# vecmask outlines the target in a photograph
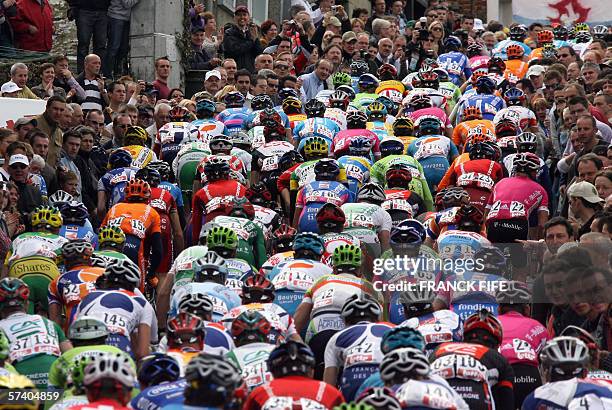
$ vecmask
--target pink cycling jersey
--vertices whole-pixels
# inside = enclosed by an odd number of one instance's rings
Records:
[[[333,139],[330,152],[331,151],[336,158],[347,154],[350,146],[350,142],[358,137],[364,137],[369,139],[372,145],[372,152],[376,155],[380,155],[380,150],[379,146],[380,142],[376,134],[370,130],[364,129],[349,129],[338,132]]]
[[[429,117],[433,116],[439,119],[445,128],[451,128],[452,126],[448,117],[443,109],[436,107],[429,108],[425,108],[417,110],[409,114],[410,118],[415,122],[422,117]]]
[[[514,177],[504,178],[495,184],[492,195],[489,198],[487,205],[489,212],[487,216],[487,221],[496,220],[521,219],[528,219],[534,210],[543,210],[548,212],[548,197],[544,188],[536,182],[525,176],[516,176]]]
[[[503,332],[503,340],[499,350],[502,355],[507,359],[510,364],[526,364],[536,366],[538,365],[538,355],[541,349],[550,337],[548,332],[545,327],[535,320],[524,316],[517,312],[512,311],[497,317],[502,324]]]

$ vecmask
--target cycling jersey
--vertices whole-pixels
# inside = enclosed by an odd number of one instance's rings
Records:
[[[104,192],[106,195],[106,207],[107,209],[124,200],[124,191],[128,181],[134,178],[138,168],[132,167],[127,167],[125,168],[118,168],[111,170],[101,177],[98,183],[98,192]]]
[[[515,84],[526,76],[529,66],[527,62],[525,62],[521,59],[506,60],[506,68],[504,72],[504,76],[510,83]]]
[[[530,410],[549,409],[553,410],[572,409],[578,409],[601,410],[612,408],[612,389],[603,385],[597,384],[583,379],[573,378],[568,380],[549,383],[539,387],[526,398],[522,406],[522,410]]]
[[[267,359],[271,352],[275,348],[274,344],[259,342],[241,346],[233,349],[226,357],[238,367],[242,373],[242,377],[247,388],[250,391],[263,384],[271,381],[273,377],[267,366]]]
[[[427,209],[421,197],[415,193],[409,190],[395,189],[385,189],[386,201],[381,205],[391,216],[394,223],[393,212],[394,210],[403,211],[408,211],[414,216],[418,215],[426,211]]]
[[[269,335],[269,342],[275,344],[279,341],[287,340],[292,336],[297,334],[293,319],[284,309],[275,303],[252,303],[238,306],[230,310],[222,319],[222,321],[227,329],[229,330],[234,319],[242,313],[246,311],[257,311],[268,320],[273,330]]]
[[[294,251],[290,251],[280,252],[273,255],[263,264],[259,271],[265,272],[269,276],[273,268],[283,262],[289,261],[294,259]]]
[[[464,272],[465,268],[457,266],[455,269],[452,265],[447,270],[446,282],[456,286],[441,290],[436,294],[436,299],[443,302],[447,306],[463,320],[467,319],[471,315],[485,308],[496,316],[498,311],[498,305],[495,298],[496,289],[501,288],[500,282],[505,282],[504,278],[497,275],[479,272]]]
[[[462,84],[462,78],[466,79],[470,77],[472,74],[466,55],[458,51],[452,51],[440,55],[437,60],[441,68],[444,68],[448,73],[449,78],[454,85],[461,86]]]
[[[535,320],[524,316],[518,312],[510,311],[506,313],[498,316],[503,328],[503,340],[498,351],[506,358],[511,365],[518,364],[528,364],[534,366],[538,366],[538,354],[550,337],[545,327]]]
[[[535,211],[544,211],[548,212],[548,196],[545,190],[536,182],[525,176],[516,176],[502,179],[494,185],[493,193],[486,204],[489,211],[487,215],[487,221],[494,221],[512,219],[527,219]]]
[[[48,296],[49,304],[58,304],[65,314],[64,327],[64,331],[67,331],[74,318],[75,309],[85,296],[96,289],[95,284],[97,278],[103,274],[106,269],[90,266],[77,266],[52,281],[49,285]]]
[[[47,388],[49,370],[53,362],[61,355],[60,344],[67,340],[59,325],[44,317],[20,312],[9,314],[5,319],[0,320],[0,326],[9,341],[9,361],[19,373],[29,378],[38,388],[43,390]]]
[[[371,151],[374,156],[380,156],[380,141],[375,133],[367,129],[344,129],[335,135],[331,145],[330,151],[331,151],[337,159],[345,155],[349,155],[349,149],[351,141],[360,137],[365,137],[371,142]]]
[[[192,263],[193,261],[202,257],[207,253],[208,249],[206,246],[195,245],[183,250],[175,259],[168,273],[173,279],[174,286],[181,286],[185,283],[191,282],[194,274]]]
[[[316,219],[316,215],[319,209],[326,203],[331,203],[340,206],[352,199],[351,192],[341,183],[334,181],[315,181],[305,185],[298,193],[296,203],[296,211],[300,210],[299,227],[299,232],[319,232]]]
[[[462,340],[462,322],[457,314],[449,310],[439,310],[419,317],[413,317],[401,323],[400,327],[408,327],[416,329],[423,335],[426,343],[426,353],[429,357],[433,350],[442,343],[449,342],[457,342]]]
[[[72,225],[64,225],[60,228],[59,235],[69,240],[76,239],[84,239],[91,243],[96,249],[98,246],[98,237],[93,228],[89,220],[85,220],[83,225],[70,224]]]
[[[275,192],[276,184],[276,180],[279,176],[281,172],[278,166],[279,161],[283,154],[294,149],[294,146],[290,143],[286,141],[271,141],[257,148],[252,154],[252,169],[263,174],[261,179],[270,178],[270,183],[266,184],[272,192]]]
[[[454,157],[459,155],[458,151],[456,147],[449,138],[441,135],[430,135],[417,138],[408,148],[408,154],[415,158],[422,166],[430,191],[434,191],[436,187],[448,169]]]
[[[85,395],[76,395],[61,399],[50,407],[49,410],[71,410],[75,406],[89,403],[89,401]]]
[[[149,205],[156,210],[160,218],[160,229],[162,240],[163,256],[161,262],[156,270],[157,273],[167,273],[172,263],[174,253],[173,244],[173,237],[174,233],[171,221],[171,214],[177,214],[177,206],[174,198],[170,192],[160,187],[151,188],[151,197],[149,200]]]
[[[206,164],[213,159],[220,159],[224,160],[229,164],[230,170],[243,175],[246,176],[246,170],[244,165],[240,159],[234,155],[223,155],[219,154],[211,155],[213,154],[203,157],[199,163],[196,168],[196,177],[199,177],[201,182],[204,183],[207,181],[206,176],[204,170]]]
[[[213,301],[213,309],[212,316],[214,321],[219,321],[232,309],[240,305],[241,301],[237,293],[226,286],[212,282],[191,282],[187,283],[183,282],[180,284],[175,284],[172,290],[170,303],[169,316],[176,316],[179,312],[178,306],[182,297],[188,294],[205,294]]]
[[[346,130],[347,126],[346,119],[346,111],[343,111],[342,109],[330,107],[331,108],[327,108],[324,114],[324,118],[329,119],[336,123],[341,130]]]
[[[327,345],[325,352],[325,367],[335,367],[340,371],[339,384],[340,390],[347,401],[353,400],[357,389],[365,379],[377,371],[384,356],[380,349],[381,341],[385,333],[395,326],[388,323],[376,323],[360,322],[344,329],[332,336]]]
[[[461,395],[472,410],[511,410],[514,406],[512,390],[514,374],[506,359],[495,350],[478,344],[458,343],[444,343],[435,350],[431,367],[431,372],[446,379],[452,387]]]
[[[490,59],[489,55],[485,56],[478,55],[478,56],[471,57],[469,60],[469,64],[472,71],[473,72],[480,69],[484,69],[488,70],[488,64],[490,60]]]
[[[130,401],[130,407],[135,410],[160,410],[166,406],[176,404],[181,406],[184,402],[184,394],[185,389],[188,385],[184,379],[180,379],[173,382],[166,382],[146,388]]]
[[[157,157],[155,153],[150,148],[138,145],[123,146],[122,149],[130,153],[132,157],[132,162],[130,166],[137,168],[143,168],[147,166],[151,161],[156,161]]]
[[[184,191],[191,192],[193,188],[193,182],[196,177],[196,170],[202,159],[211,154],[207,146],[202,142],[191,142],[182,146],[172,163],[173,172],[176,177],[180,189]]]
[[[444,232],[449,231],[456,230],[460,219],[460,207],[451,207],[438,212],[431,218],[427,227],[427,234],[430,238],[434,239],[438,239],[439,235]]]
[[[391,125],[385,121],[368,121],[366,124],[366,129],[374,133],[378,137],[379,142],[388,137],[393,135],[393,130]]]
[[[486,120],[493,120],[496,113],[506,107],[504,100],[497,96],[490,94],[480,94],[476,93],[471,95],[464,95],[458,104],[457,119],[457,123],[461,122],[462,113],[466,107],[471,106],[479,108],[482,114],[482,118]]]
[[[428,108],[424,108],[408,113],[408,115],[416,124],[416,121],[422,118],[435,118],[439,120],[442,125],[442,129],[451,128],[453,127],[445,111],[438,107],[430,107]]]
[[[100,400],[86,404],[78,405],[70,408],[70,410],[129,410],[131,408],[120,405],[116,400],[103,398]]]
[[[98,290],[91,292],[83,298],[74,315],[75,319],[81,316],[93,316],[103,321],[106,325],[109,331],[109,335],[106,343],[111,346],[114,346],[131,355],[133,354],[130,339],[132,334],[141,325],[146,325],[152,327],[152,336],[155,332],[153,324],[155,317],[155,313],[152,307],[143,296],[137,295],[136,293],[121,289],[122,290]]]
[[[526,107],[520,106],[511,106],[498,111],[495,115],[493,122],[496,126],[501,120],[511,120],[523,130],[526,130],[530,128],[537,127],[537,120],[534,112],[530,109]]]
[[[256,225],[260,227],[263,232],[266,244],[272,239],[273,233],[281,224],[281,216],[275,211],[269,208],[263,206],[257,205],[253,205],[254,210],[255,212],[254,216],[253,221]]]
[[[247,107],[235,107],[233,108],[228,108],[223,111],[215,117],[216,120],[221,122],[225,125],[224,134],[227,135],[231,134],[232,132],[239,131],[243,129],[248,117],[251,112],[251,109]]]
[[[447,384],[440,383],[438,379],[430,378],[422,380],[411,380],[394,388],[396,398],[401,402],[402,410],[447,409],[468,410],[470,408],[462,397]]]
[[[296,125],[293,131],[295,142],[299,144],[306,136],[310,136],[312,135],[322,137],[327,141],[330,147],[334,136],[341,130],[337,123],[330,119],[326,118],[315,117],[313,118],[308,118],[302,122]]]
[[[196,127],[200,133],[199,140],[208,143],[212,137],[218,136],[223,134],[225,126],[222,122],[218,121],[213,118],[207,118],[205,119],[199,119],[191,122],[191,125]]]
[[[301,114],[289,114],[287,115],[289,119],[290,125],[292,132],[294,131],[296,126],[307,119],[307,115],[299,113]]]
[[[308,183],[315,181],[314,167],[319,160],[315,160],[307,161],[298,165],[291,174],[290,179],[290,191],[297,191]],[[337,178],[337,181],[342,183],[347,181],[346,172],[344,168],[340,163],[340,172]]]
[[[453,83],[448,81],[444,81],[439,83],[438,91],[446,98],[449,109],[452,110],[461,97],[461,92],[459,87]]]
[[[32,173],[28,175],[28,178],[26,183],[29,185],[35,186],[40,191],[41,195],[46,202],[48,194],[47,187],[47,185],[43,176],[38,174],[32,174]]]
[[[260,126],[261,122],[260,117],[263,110],[258,110],[250,112],[247,117],[244,124],[246,129],[249,129],[255,126]],[[285,129],[290,128],[290,121],[288,116],[283,112],[281,107],[274,107],[275,110],[279,115],[281,119],[281,123]]]
[[[484,236],[479,233],[450,229],[441,233],[437,238],[436,243],[436,247],[441,258],[454,260],[464,258],[473,258],[476,253],[480,250],[491,245],[490,241]],[[439,223],[444,223],[444,217],[442,217]]]
[[[378,234],[383,231],[390,232],[392,224],[391,217],[381,206],[373,204],[363,203],[348,203],[341,206],[346,218],[345,227],[345,232],[354,236],[364,243],[368,249],[368,254],[375,258],[380,256],[382,250]]]
[[[496,44],[492,51],[492,55],[501,57],[503,59],[507,59],[506,50],[507,47],[512,44],[517,44],[522,47],[524,51],[524,55],[528,55],[531,53],[532,49],[524,43],[509,39],[505,39],[507,40],[503,40]]]
[[[487,135],[491,140],[495,141],[495,126],[491,120],[474,120],[460,121],[455,127],[453,131],[452,142],[458,147],[465,147],[466,143],[473,137],[477,135]]]
[[[503,169],[500,164],[494,161],[485,158],[481,159],[469,160],[455,165],[451,167],[437,188],[442,189],[448,186],[460,186],[466,189],[471,188],[477,188],[491,192],[494,185],[504,177]]]
[[[378,94],[376,93],[366,93],[358,92],[352,102],[352,105],[356,107],[358,109],[362,111],[364,111],[367,106],[378,98]]]
[[[348,182],[348,187],[354,198],[355,197],[361,185],[369,180],[370,174],[371,163],[368,159],[361,157],[345,155],[338,159],[338,163],[344,167],[346,171]]]
[[[257,224],[250,220],[243,218],[227,216],[222,215],[217,217],[212,221],[203,226],[202,230],[199,236],[204,236],[204,234],[214,226],[219,226],[228,228],[236,232],[238,239],[238,245],[236,258],[242,259],[259,269],[266,260],[266,256],[265,241],[263,231]]]
[[[61,255],[61,248],[68,240],[61,236],[55,234],[44,232],[26,232],[17,236],[12,242],[7,254],[5,262],[9,267],[15,262],[20,259],[34,256],[38,256],[55,260]]]

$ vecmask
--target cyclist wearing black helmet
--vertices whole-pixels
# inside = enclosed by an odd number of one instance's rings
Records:
[[[341,130],[338,124],[329,118],[325,118],[326,106],[324,103],[316,99],[310,99],[304,106],[304,111],[308,118],[296,125],[293,130],[293,136],[296,144],[300,145],[301,141],[308,136],[317,136],[325,139],[330,146],[334,136]]]
[[[370,130],[366,129],[368,119],[366,114],[362,111],[353,110],[346,113],[346,120],[347,124],[346,129],[342,130],[334,136],[331,147],[331,151],[337,159],[344,155],[351,155],[366,156],[365,149],[366,140],[369,141],[369,149],[367,153],[374,156],[374,160],[380,158],[379,140],[375,133]],[[351,148],[352,141],[360,138],[362,142],[353,147],[356,151],[352,153]]]
[[[493,120],[497,112],[506,107],[504,100],[498,96],[494,95],[497,85],[494,79],[485,75],[480,77],[476,81],[476,93],[465,95],[459,103],[455,106],[456,111],[460,116],[466,107],[471,106],[478,106],[481,110],[483,119],[488,120]],[[458,123],[463,119],[460,117]]]

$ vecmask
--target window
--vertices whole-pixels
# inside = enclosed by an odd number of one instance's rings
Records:
[[[249,9],[252,18],[255,23],[260,24],[268,18],[268,1],[254,0],[247,0],[247,6]],[[233,13],[237,5],[244,4],[244,1],[238,2],[235,0],[218,0],[218,4],[226,7]]]

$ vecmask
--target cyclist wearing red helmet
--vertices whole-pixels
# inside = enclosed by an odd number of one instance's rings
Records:
[[[431,367],[432,372],[446,379],[453,388],[461,395],[472,410],[515,410],[513,388],[514,374],[507,360],[496,350],[502,341],[503,333],[501,323],[488,311],[484,309],[467,318],[464,323],[464,343],[451,342],[440,345],[434,352]]]

